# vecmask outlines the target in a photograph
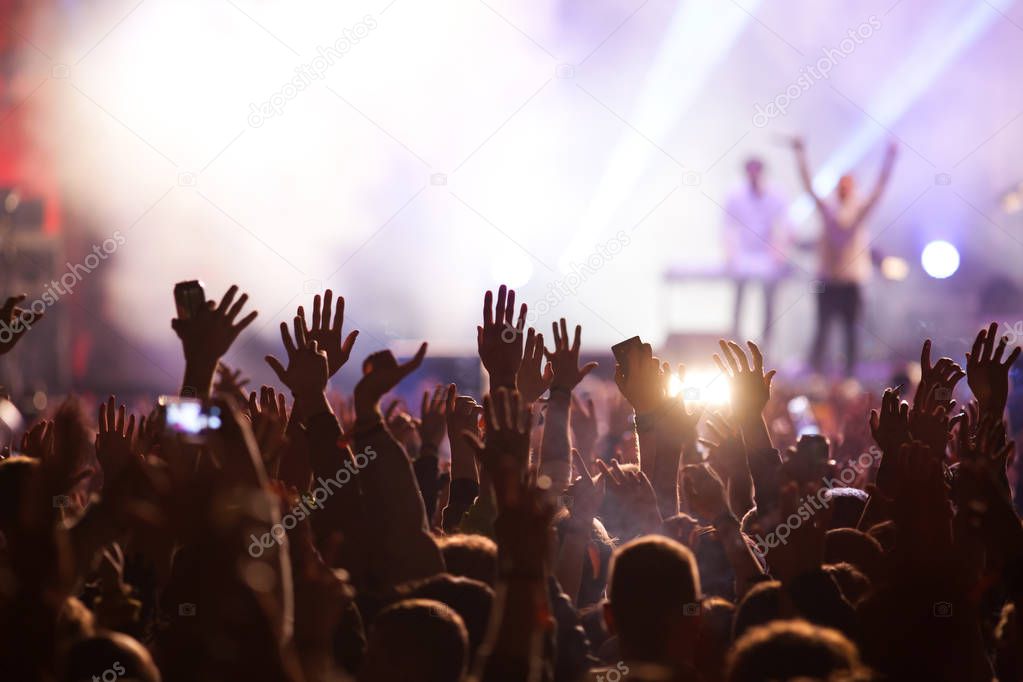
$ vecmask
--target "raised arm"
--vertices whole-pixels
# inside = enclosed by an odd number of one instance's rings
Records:
[[[569,597],[573,604],[577,603],[583,575],[583,569],[592,532],[593,521],[604,498],[605,484],[602,476],[592,477],[584,457],[574,448],[572,454],[576,469],[577,477],[565,494],[570,501],[568,521],[561,527],[561,544],[557,560],[555,574],[562,589]]]
[[[1012,349],[1008,356],[1002,361],[1008,345],[1008,338],[1003,335],[996,347],[995,342],[998,332],[998,323],[992,323],[989,327],[980,331],[977,336],[970,352],[966,354],[967,366],[967,382],[977,401],[982,416],[987,415],[1000,419],[1003,415],[1007,403],[1008,393],[1008,377],[1009,371],[1020,355],[1021,350],[1018,346]]]
[[[781,462],[778,452],[774,449],[763,413],[770,397],[771,384],[776,370],[765,371],[763,357],[757,345],[748,341],[750,356],[735,342],[722,340],[718,342],[722,352],[713,356],[724,377],[730,381],[730,398],[733,417],[741,435],[753,480],[757,507],[762,510],[772,507],[777,484],[772,478]]]
[[[522,360],[527,306],[522,303],[518,319],[514,319],[515,292],[502,285],[498,289],[496,305],[491,291],[486,292],[484,300],[484,313],[482,326],[477,327],[478,354],[489,377],[491,390],[500,387],[515,389],[517,381],[517,375]]]
[[[367,359],[368,371],[355,387],[356,426],[352,435],[356,457],[364,453],[369,462],[359,473],[366,508],[376,549],[373,555],[373,573],[379,588],[386,588],[411,579],[427,577],[443,571],[443,562],[439,550],[429,534],[429,524],[410,460],[403,447],[393,437],[384,424],[379,404],[381,398],[421,364],[428,348],[424,342],[415,357],[400,365],[389,351],[376,352]]]
[[[342,567],[349,571],[352,581],[360,587],[364,586],[368,571],[369,548],[366,530],[366,517],[358,478],[351,480],[359,462],[343,441],[343,433],[326,397],[326,387],[332,366],[335,373],[347,361],[352,345],[340,340],[343,321],[343,299],[339,298],[335,324],[331,325],[329,312],[320,315],[320,296],[314,302],[313,329],[307,327],[303,309],[299,308],[294,324],[295,339],[303,339],[298,344],[293,340],[286,324],[281,323],[281,337],[287,356],[287,367],[269,355],[267,361],[280,379],[291,391],[294,398],[292,438],[298,441],[288,447],[306,448],[304,454],[312,474],[312,494],[321,511],[312,516],[312,525],[319,543],[325,543],[338,534],[345,539]],[[347,349],[335,365],[331,365],[331,355],[346,345]],[[357,332],[353,332],[347,337],[352,343]],[[330,301],[331,293],[328,289],[325,300]],[[299,477],[308,482],[308,474]],[[299,489],[304,491],[310,486],[304,485]]]
[[[447,421],[446,425],[451,454],[451,479],[447,504],[443,511],[442,526],[446,532],[453,532],[461,523],[464,517],[480,493],[480,480],[474,452],[463,436],[467,432],[478,436],[477,424],[483,408],[470,396],[456,396],[449,393],[445,416]]]
[[[813,186],[813,176],[809,166],[805,148],[805,142],[802,137],[797,136],[792,139],[791,143],[796,157],[798,172],[805,191],[809,194],[814,201],[817,209],[823,213],[827,213],[829,209],[822,199],[816,192]]]
[[[228,350],[238,336],[258,315],[255,310],[239,320],[237,319],[249,296],[243,293],[235,302],[238,286],[232,285],[218,304],[210,300],[190,318],[172,320],[172,326],[182,343],[185,360],[185,371],[181,392],[182,396],[208,399],[214,373],[220,359]]]
[[[656,451],[655,463],[650,474],[651,483],[656,493],[659,511],[663,518],[670,518],[679,512],[679,495],[678,488],[680,463],[690,464],[700,462],[700,455],[696,447],[696,426],[702,414],[702,408],[690,413],[681,397],[665,401],[666,409],[662,411],[654,426],[654,439]],[[666,384],[670,376],[670,366],[665,362],[662,368],[662,380]],[[685,376],[685,366],[680,364],[678,370],[680,378]]]
[[[897,143],[892,140],[887,147],[879,176],[874,187],[861,208],[857,216],[856,221],[858,223],[862,222],[876,206],[880,199],[890,179],[891,175],[897,155]]]
[[[651,476],[656,462],[656,438],[654,428],[661,410],[665,409],[666,399],[659,360],[652,355],[652,348],[648,343],[630,349],[624,359],[624,364],[616,364],[615,381],[622,395],[633,408],[635,415],[635,428],[639,444],[639,464],[642,471]]]
[[[739,520],[729,507],[724,483],[718,477],[713,470],[705,465],[686,465],[683,474],[684,493],[692,511],[702,522],[713,526],[718,535],[734,573],[736,595],[739,599],[763,572],[741,532]]]
[[[579,362],[581,327],[576,325],[573,342],[569,343],[566,320],[562,318],[559,323],[553,323],[554,339],[554,351],[546,351],[548,361],[553,366],[553,376],[550,389],[550,397],[544,426],[539,469],[541,474],[549,476],[552,482],[551,489],[554,494],[560,494],[568,487],[571,469],[569,435],[569,415],[573,390],[597,364],[592,362],[580,367]]]
[[[498,515],[495,524],[495,535],[498,546],[498,575],[487,635],[478,653],[471,679],[486,682],[550,679],[539,671],[544,664],[545,636],[551,629],[551,608],[547,587],[550,560],[549,551],[550,525],[554,507],[549,495],[535,486],[535,476],[528,473],[530,411],[517,392],[498,389],[484,399],[485,443],[470,437],[482,467],[492,482]]]

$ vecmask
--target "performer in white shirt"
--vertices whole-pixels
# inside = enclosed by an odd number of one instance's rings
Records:
[[[744,164],[747,181],[744,187],[730,196],[726,203],[725,240],[727,265],[736,282],[732,338],[740,338],[739,328],[744,296],[750,282],[760,282],[763,288],[764,314],[762,345],[768,344],[773,320],[774,301],[777,282],[786,272],[786,256],[787,240],[786,217],[787,203],[782,196],[765,187],[763,180],[764,164],[759,158],[751,158]]]
[[[858,338],[857,329],[862,307],[862,287],[869,279],[872,266],[866,220],[877,204],[890,178],[898,149],[894,142],[889,144],[877,182],[871,193],[863,199],[858,195],[855,178],[850,174],[843,175],[838,182],[835,202],[825,201],[815,193],[802,138],[794,138],[793,144],[803,185],[815,202],[823,227],[819,245],[819,276],[821,287],[817,294],[817,326],[809,361],[814,371],[821,372],[832,319],[838,318],[844,328],[845,344],[845,376],[853,376],[858,356]]]

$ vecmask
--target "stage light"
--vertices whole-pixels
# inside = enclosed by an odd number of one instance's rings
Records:
[[[1008,214],[1014,214],[1023,209],[1023,182],[1020,183],[1004,194],[1001,199],[1001,205],[1003,210]]]
[[[949,277],[957,271],[960,263],[960,255],[956,248],[948,242],[940,240],[929,242],[924,248],[921,255],[921,264],[929,276],[939,279],[944,279]]]
[[[688,403],[702,404],[708,406],[720,406],[728,403],[730,396],[728,381],[716,367],[694,367],[687,368],[684,380],[674,373],[670,374],[668,392],[670,397],[680,396]]]
[[[893,256],[887,256],[882,259],[880,266],[880,270],[884,278],[893,281],[900,281],[905,280],[909,272],[909,266],[906,260],[902,258]]]

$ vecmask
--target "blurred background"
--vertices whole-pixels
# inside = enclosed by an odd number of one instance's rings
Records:
[[[790,269],[775,310],[772,359],[798,374],[812,334],[815,255],[806,248],[820,228],[797,177],[789,136],[804,135],[818,188],[827,194],[846,169],[871,185],[889,140],[901,146],[895,174],[870,227],[876,271],[869,286],[862,332],[865,380],[890,376],[892,366],[917,356],[923,336],[960,360],[979,324],[996,319],[1023,337],[1019,293],[1023,247],[1023,87],[1023,3],[1012,0],[530,0],[352,0],[343,3],[308,0],[37,0],[0,2],[0,176],[4,202],[2,250],[5,292],[24,291],[32,302],[70,271],[75,284],[48,302],[36,362],[48,370],[32,385],[6,368],[5,385],[16,392],[174,390],[182,375],[179,345],[170,328],[175,281],[199,278],[216,298],[233,282],[249,293],[260,315],[227,357],[259,381],[270,379],[261,356],[280,349],[277,325],[326,286],[347,297],[347,326],[361,329],[357,358],[387,345],[401,355],[428,339],[433,358],[449,358],[471,377],[482,291],[507,282],[531,308],[530,323],[545,331],[559,316],[583,325],[586,353],[605,356],[610,345],[636,333],[679,361],[731,327],[732,284],[722,269],[725,198],[743,184],[743,164],[754,155],[765,161],[767,184],[787,199],[793,234]],[[763,323],[754,295],[743,312],[744,334],[754,339]]]

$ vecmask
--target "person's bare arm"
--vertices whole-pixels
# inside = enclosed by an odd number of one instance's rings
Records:
[[[818,210],[822,213],[827,214],[829,210],[827,206],[815,190],[813,186],[813,177],[809,165],[805,148],[805,141],[800,137],[796,137],[792,139],[792,144],[796,157],[799,176],[805,190],[812,198]]]
[[[736,342],[720,340],[719,345],[723,355],[714,354],[715,362],[722,373],[730,382],[732,413],[742,438],[757,497],[757,504],[759,508],[761,499],[772,499],[777,484],[769,478],[780,463],[779,453],[774,449],[763,413],[770,397],[771,384],[776,370],[765,371],[763,357],[757,345],[748,341],[752,363],[742,348]]]
[[[622,395],[632,407],[635,413],[635,427],[639,444],[639,463],[642,472],[652,475],[656,460],[657,450],[655,428],[660,412],[665,406],[664,382],[661,373],[660,361],[652,355],[652,347],[648,344],[643,344],[630,350],[624,360],[624,364],[616,364],[615,381]]]
[[[561,527],[561,544],[556,566],[555,574],[562,589],[575,605],[578,599],[594,518],[603,500],[605,486],[603,478],[599,476],[595,479],[591,474],[583,457],[577,450],[573,449],[572,453],[578,476],[566,492],[566,497],[572,502],[569,506],[569,519]]]
[[[448,438],[451,452],[451,479],[447,505],[443,511],[442,526],[446,532],[454,532],[480,493],[481,488],[475,455],[463,435],[466,431],[478,436],[478,423],[482,410],[481,406],[470,396],[456,396],[449,394],[446,412]]]
[[[420,365],[427,349],[425,342],[412,359],[400,366],[389,351],[376,352],[366,361],[372,368],[355,387],[356,426],[352,435],[356,453],[365,453],[370,462],[359,474],[376,549],[373,553],[373,574],[378,588],[388,588],[411,579],[427,577],[443,571],[444,563],[439,550],[429,533],[429,524],[410,460],[401,444],[396,441],[384,425],[379,405],[380,398]]]
[[[710,436],[715,440],[703,439],[699,440],[709,448],[708,463],[721,478],[727,488],[729,505],[734,514],[740,518],[753,507],[753,483],[745,450],[741,437],[738,431],[722,413],[716,412],[707,418],[706,423]]]
[[[680,462],[691,463],[700,459],[696,447],[696,426],[703,411],[689,412],[684,402],[679,399],[665,400],[665,407],[654,425],[654,439],[656,450],[655,463],[651,470],[650,479],[656,495],[660,514],[664,518],[670,518],[679,512],[679,494],[678,487]],[[670,369],[666,362],[661,376],[666,381],[670,373]],[[679,370],[680,376],[684,377],[685,367],[680,365]]]
[[[756,579],[760,578],[763,572],[741,532],[739,522],[728,506],[724,484],[710,468],[703,464],[686,466],[683,473],[683,481],[684,493],[690,508],[702,522],[713,526],[723,547],[734,574],[736,597],[741,598]]]
[[[357,475],[363,494],[363,503],[367,521],[371,527],[363,536],[376,547],[370,554],[380,564],[372,566],[369,574],[377,583],[376,587],[385,588],[408,579],[432,575],[443,570],[443,562],[438,549],[429,536],[424,507],[408,457],[384,426],[379,404],[380,398],[421,363],[427,349],[424,343],[416,357],[400,366],[388,350],[375,354],[366,362],[372,367],[355,388],[356,423],[353,435],[354,453],[346,466],[340,466],[333,474],[333,484],[325,479],[320,485],[332,495],[347,488]],[[304,316],[295,316],[295,342],[282,324],[282,337],[289,360],[287,369],[276,358],[268,357],[267,361],[280,380],[290,388],[295,396],[297,409],[302,410],[307,420],[331,411],[324,391],[331,367],[328,353],[319,349],[319,343],[307,327]],[[340,339],[340,321],[337,329],[332,338]],[[323,318],[313,320],[322,328]],[[328,345],[332,341],[321,336]]]
[[[548,361],[553,366],[553,376],[550,389],[550,397],[544,426],[539,469],[541,475],[549,476],[552,482],[550,490],[558,495],[568,487],[571,470],[569,431],[569,416],[572,392],[585,376],[597,366],[594,361],[579,368],[579,358],[581,335],[581,327],[576,325],[573,342],[569,342],[566,320],[562,318],[559,325],[554,322],[554,351],[546,351]]]
[[[875,208],[889,182],[897,155],[897,144],[892,140],[886,149],[885,155],[878,178],[874,187],[861,208],[856,217],[855,223],[858,224],[863,222],[866,218]]]
[[[551,625],[551,608],[547,587],[551,522],[554,508],[549,496],[534,486],[528,475],[529,431],[528,406],[523,405],[518,392],[500,389],[484,399],[484,415],[486,422],[486,443],[471,439],[484,469],[493,483],[498,516],[494,526],[498,548],[498,576],[488,632],[477,656],[470,679],[485,682],[496,682],[547,679],[540,672],[544,664],[545,636]]]
[[[300,305],[293,320],[294,341],[285,322],[281,324],[281,335],[287,358],[287,368],[269,355],[266,360],[278,377],[291,391],[294,398],[291,433],[306,449],[304,453],[289,453],[306,459],[300,466],[293,462],[287,466],[299,469],[308,466],[313,480],[310,488],[324,498],[316,503],[323,508],[311,518],[318,542],[328,542],[337,535],[345,540],[344,565],[355,585],[364,586],[368,571],[368,545],[366,537],[366,518],[358,479],[352,480],[358,463],[349,447],[341,445],[344,434],[326,396],[327,380],[346,363],[358,332],[354,330],[342,341],[344,298],[338,297],[332,322],[330,306],[333,294],[327,289],[322,307],[319,294],[314,299],[311,329],[307,323],[304,310]],[[309,478],[304,471],[297,479]],[[310,351],[314,345],[318,351],[314,354]]]

